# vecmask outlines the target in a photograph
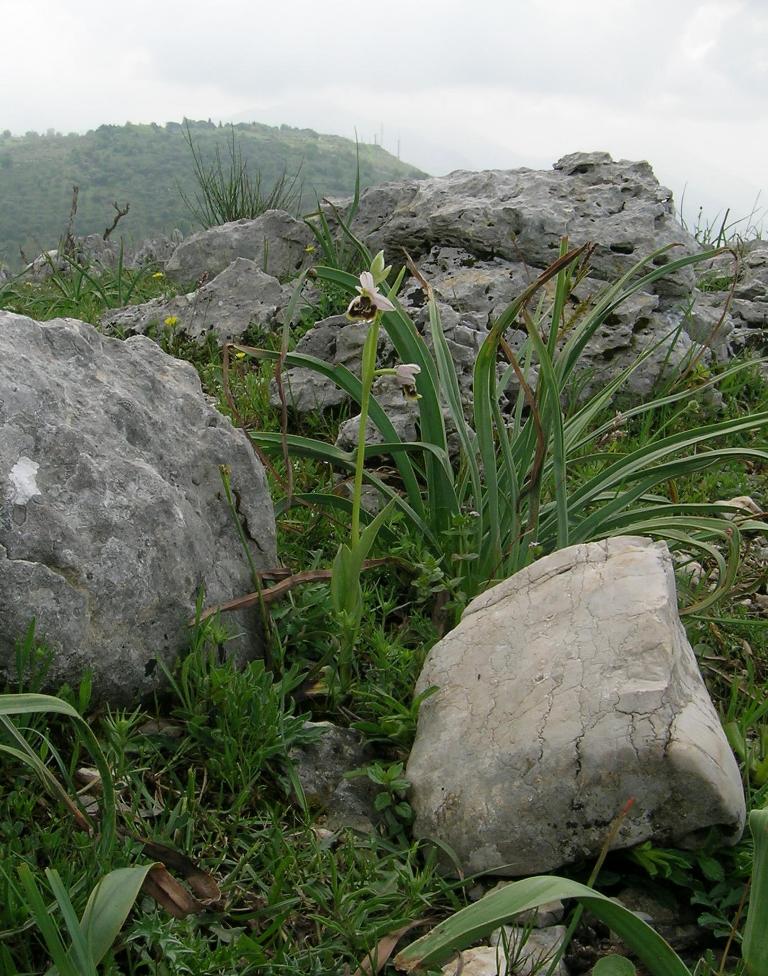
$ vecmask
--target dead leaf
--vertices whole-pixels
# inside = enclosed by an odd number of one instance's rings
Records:
[[[155,865],[150,870],[142,886],[142,891],[151,897],[174,918],[181,919],[191,914],[197,914],[201,912],[204,906],[193,896],[161,865]]]
[[[200,900],[201,907],[215,903],[221,900],[221,892],[216,882],[212,876],[197,866],[189,857],[166,846],[150,840],[142,840],[144,853],[180,874],[186,880],[193,891]]]
[[[331,570],[309,570],[293,574],[274,585],[218,605],[207,608],[201,615],[188,621],[189,625],[204,621],[214,614],[242,610],[261,603],[268,604],[280,599],[297,585],[331,579]],[[398,557],[385,557],[363,561],[362,566],[363,571],[389,564],[397,565],[412,572],[414,567]],[[256,574],[262,577],[275,577],[276,573],[272,571]]]
[[[362,961],[353,976],[374,976],[382,970],[386,964],[400,939],[410,930],[426,923],[428,919],[418,919],[382,937],[373,952]],[[375,959],[375,969],[373,968]]]

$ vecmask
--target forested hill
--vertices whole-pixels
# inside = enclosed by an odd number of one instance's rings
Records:
[[[131,205],[115,234],[134,242],[178,228],[187,233],[200,228],[184,203],[180,190],[192,198],[197,189],[194,162],[182,123],[130,125],[104,125],[85,134],[33,133],[14,137],[8,130],[0,135],[0,265],[20,266],[20,249],[31,258],[42,249],[55,247],[67,226],[74,184],[80,187],[74,232],[79,235],[104,231],[114,218],[113,202]],[[253,178],[261,172],[263,189],[269,189],[284,170],[290,178],[300,167],[304,207],[311,210],[316,195],[350,195],[354,185],[356,158],[354,141],[286,126],[274,127],[251,123],[234,125],[235,145]],[[363,186],[400,178],[424,176],[418,169],[402,163],[377,145],[360,145],[360,177]],[[233,130],[210,122],[188,122],[190,136],[204,161],[213,161],[218,146],[224,169],[228,169]]]

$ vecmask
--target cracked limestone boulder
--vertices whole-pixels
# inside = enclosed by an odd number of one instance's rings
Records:
[[[429,652],[415,693],[435,684],[439,690],[421,705],[416,738],[407,769],[417,837],[435,837],[451,846],[466,872],[488,871],[512,877],[549,872],[582,858],[596,857],[613,820],[631,797],[636,801],[623,822],[613,847],[624,848],[650,839],[660,845],[694,847],[715,827],[725,843],[736,843],[744,828],[745,808],[739,772],[702,679],[678,615],[672,560],[666,545],[637,537],[620,537],[570,547],[542,559],[479,596],[468,606],[459,625]]]
[[[263,272],[255,262],[238,257],[228,267],[209,282],[193,292],[168,299],[156,298],[144,303],[106,312],[101,319],[101,327],[109,333],[124,336],[150,333],[158,335],[168,332],[167,319],[174,319],[173,333],[196,342],[202,342],[211,334],[219,345],[231,341],[238,341],[253,324],[268,331],[274,328],[279,313],[290,299],[290,286],[283,287],[276,278]]]
[[[254,220],[243,219],[219,225],[191,235],[178,246],[165,266],[165,272],[169,278],[184,285],[212,278],[224,271],[236,258],[245,258],[255,262],[263,272],[283,280],[294,278],[304,268],[309,266],[315,239],[307,225],[283,211],[269,210]]]
[[[0,311],[0,590],[0,672],[12,676],[15,665],[14,644],[35,618],[37,634],[54,652],[47,685],[53,689],[64,680],[75,686],[87,669],[93,671],[95,699],[127,704],[158,688],[164,676],[159,661],[167,665],[190,644],[188,623],[202,588],[208,605],[223,602],[253,590],[249,569],[222,487],[219,465],[228,466],[241,520],[257,569],[276,565],[274,514],[264,472],[244,434],[206,402],[194,367],[164,354],[154,342],[141,336],[122,341],[102,336],[90,325],[68,318],[43,323]],[[248,611],[224,621],[234,635],[224,648],[241,661],[262,651],[258,615]]]

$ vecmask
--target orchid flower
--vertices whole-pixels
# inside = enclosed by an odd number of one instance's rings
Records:
[[[394,311],[394,305],[382,294],[377,290],[373,275],[370,271],[365,271],[360,274],[360,284],[356,289],[359,294],[351,301],[346,314],[348,318],[354,321],[372,321],[380,311]]]
[[[416,390],[415,381],[416,376],[421,372],[421,368],[416,364],[400,364],[392,369],[392,374],[395,380],[396,384],[400,386],[404,397],[409,400],[418,400],[420,397]]]

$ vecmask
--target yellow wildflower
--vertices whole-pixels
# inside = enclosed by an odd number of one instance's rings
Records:
[[[174,316],[169,316],[164,319],[164,324],[169,328],[175,327],[178,323],[178,317]]]

